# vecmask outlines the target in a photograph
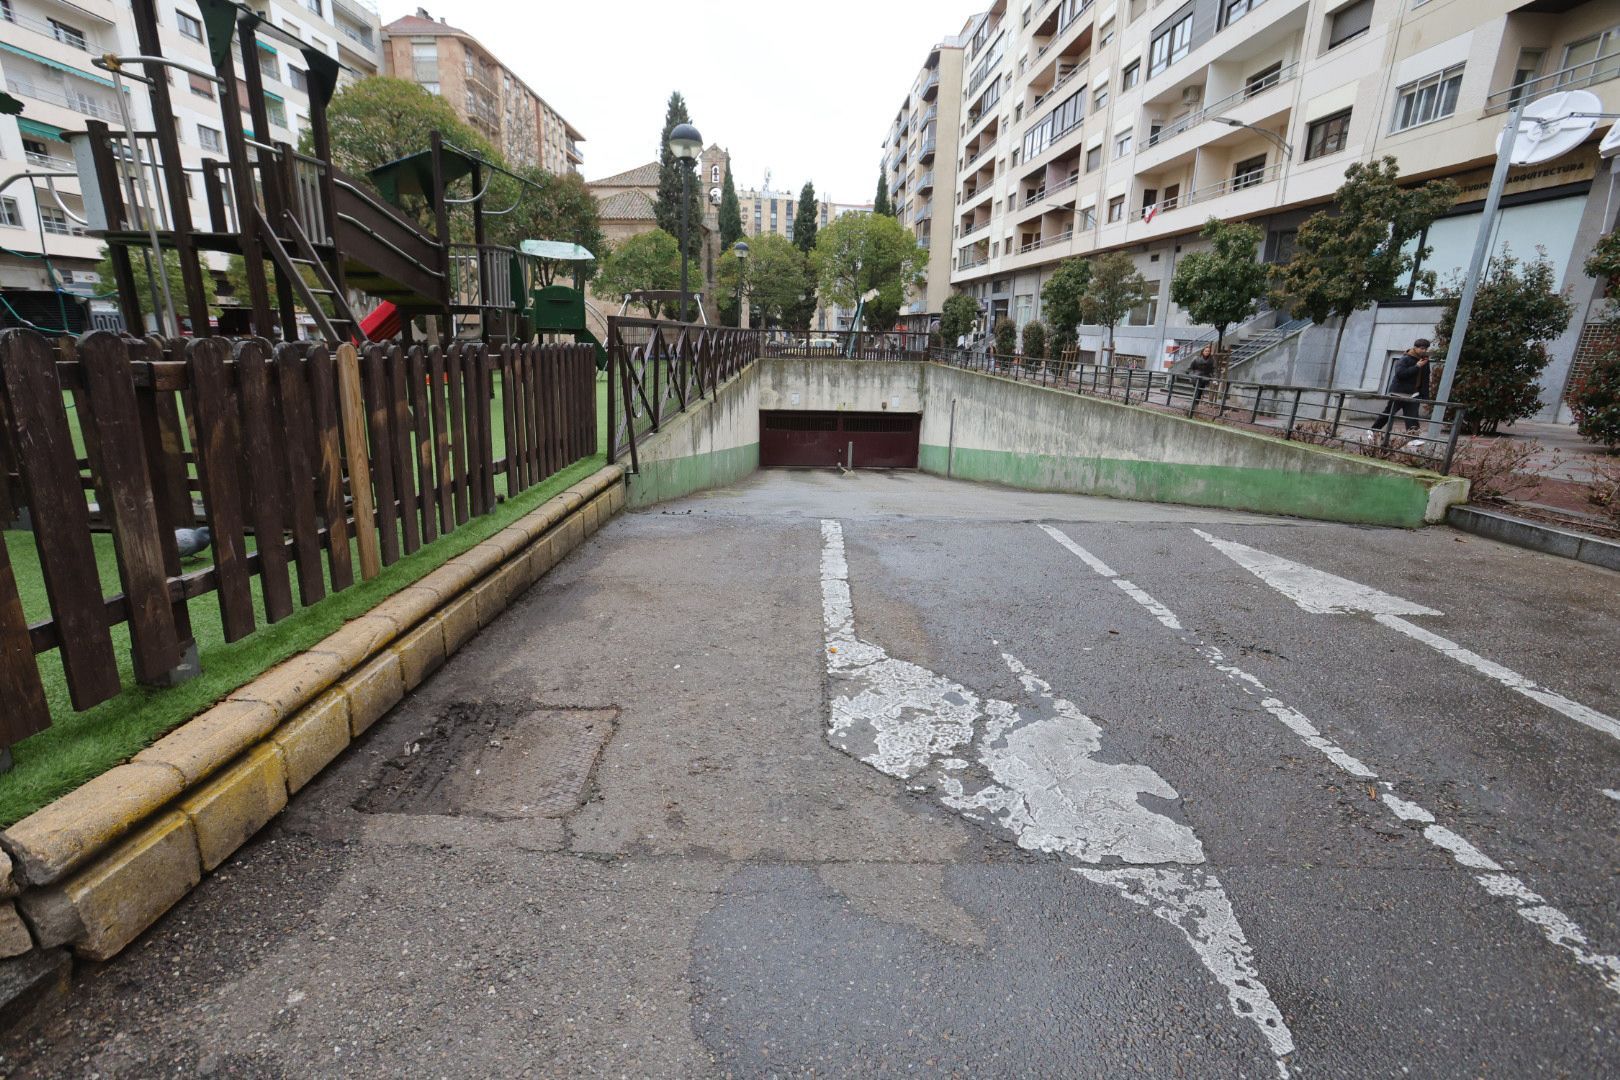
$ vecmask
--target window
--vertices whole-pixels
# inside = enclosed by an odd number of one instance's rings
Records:
[[[440,84],[436,81],[431,82],[424,82],[420,84],[425,90],[432,94],[437,95],[441,94],[441,89]]]
[[[1107,206],[1107,222],[1114,223],[1123,220],[1125,200],[1125,196],[1121,195],[1109,199]]]
[[[322,0],[305,0],[305,5],[307,9],[317,15],[323,15],[323,5]]]
[[[212,100],[215,96],[213,81],[194,73],[188,73],[188,81],[191,92],[198,96]]]
[[[0,199],[0,226],[15,228],[21,228],[22,224],[19,204],[15,198],[3,195]]]
[[[288,85],[298,91],[308,93],[308,83],[306,73],[302,70],[289,64],[287,68]]]
[[[47,148],[44,142],[25,138],[21,142],[26,155],[29,159],[38,158],[45,158],[49,156]]]
[[[1149,53],[1149,78],[1153,77],[1190,53],[1193,22],[1193,12],[1190,6],[1169,19],[1152,38]],[[1365,0],[1370,9],[1371,0]]]
[[[1042,119],[1030,127],[1024,137],[1022,147],[1014,151],[1013,164],[1018,165],[1020,149],[1023,161],[1029,161],[1043,153],[1057,140],[1077,127],[1083,118],[1084,92],[1082,88],[1049,111]]]
[[[288,126],[286,110],[283,102],[266,98],[266,114],[271,124],[285,128]]]
[[[1251,97],[1276,85],[1280,81],[1282,66],[1280,61],[1248,76],[1245,81],[1244,97]]]
[[[278,57],[260,47],[259,52],[259,62],[260,72],[263,77],[280,80],[280,70]]]
[[[1093,100],[1093,107],[1095,112],[1100,112],[1105,108],[1109,95],[1107,85],[1102,85],[1096,89]]]
[[[1122,91],[1128,90],[1138,85],[1140,81],[1140,69],[1141,65],[1139,60],[1134,60],[1123,68],[1121,78],[1121,87]]]
[[[44,232],[55,235],[68,236],[82,233],[82,229],[75,225],[59,207],[40,205],[39,210],[42,225]]]
[[[199,19],[182,11],[175,11],[177,27],[182,36],[197,42],[203,42],[203,28]]]
[[[720,183],[722,179],[721,165],[715,164],[711,168],[711,182],[716,183]]]
[[[1373,0],[1354,0],[1356,1],[1340,9],[1329,16],[1329,31],[1328,48],[1331,49],[1358,37],[1368,31],[1373,10]]]
[[[437,84],[439,80],[438,55],[436,41],[413,41],[411,47],[412,69],[412,82]],[[438,93],[436,86],[431,92]]]
[[[1116,135],[1114,144],[1115,148],[1114,154],[1116,159],[1129,155],[1132,151],[1133,137],[1133,129],[1128,129]]]
[[[1085,171],[1089,173],[1099,168],[1102,163],[1102,147],[1099,145],[1088,149],[1086,156]]]
[[[1126,324],[1133,326],[1148,326],[1157,323],[1159,294],[1162,282],[1158,280],[1149,280],[1145,282],[1147,295],[1147,299],[1141,304],[1129,311],[1126,318]]]
[[[1179,183],[1169,185],[1164,189],[1163,198],[1160,209],[1167,211],[1175,208],[1179,205],[1180,185]]]
[[[1620,26],[1570,44],[1565,48],[1563,66],[1565,73],[1560,80],[1561,84],[1583,85],[1620,71]]]
[[[54,19],[49,19],[53,37],[60,42],[81,50],[87,50],[87,44],[85,36],[82,30]]]
[[[1111,18],[1109,22],[1102,27],[1096,48],[1101,49],[1111,44],[1114,39],[1115,33],[1115,21]]]
[[[1266,155],[1262,154],[1251,158],[1240,161],[1234,165],[1232,188],[1236,190],[1258,185],[1265,180]]]
[[[1079,228],[1083,230],[1091,230],[1095,228],[1097,223],[1096,216],[1096,212],[1094,207],[1087,207],[1080,210],[1079,215]]]
[[[1224,0],[1220,13],[1220,28],[1224,29],[1261,4],[1264,0]]]
[[[1449,116],[1455,112],[1463,71],[1462,64],[1398,88],[1396,105],[1391,132],[1399,132]]]
[[[1305,159],[1310,160],[1342,151],[1346,146],[1351,109],[1347,109],[1312,122],[1308,126]]]
[[[223,150],[222,131],[200,124],[197,127],[200,146],[207,151],[219,152]]]

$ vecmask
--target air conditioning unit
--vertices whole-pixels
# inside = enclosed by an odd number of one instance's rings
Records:
[[[68,270],[63,272],[63,277],[67,283],[88,285],[98,285],[102,282],[100,276],[96,271],[78,270]]]
[[[1201,102],[1203,97],[1203,86],[1190,86],[1183,89],[1182,94],[1182,103],[1185,105],[1195,105]]]

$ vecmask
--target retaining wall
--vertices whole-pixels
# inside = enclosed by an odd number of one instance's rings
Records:
[[[665,422],[658,433],[643,435],[637,446],[639,472],[628,477],[627,505],[635,509],[710,488],[729,485],[755,472],[759,466],[760,365],[756,362],[718,390],[715,398],[704,400]],[[629,465],[628,454],[622,463]]]

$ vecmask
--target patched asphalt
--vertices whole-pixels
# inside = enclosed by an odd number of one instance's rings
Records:
[[[83,970],[69,1006],[38,1031],[0,1044],[0,1072],[18,1076],[647,1075],[1277,1076],[1276,1062],[1174,925],[1045,855],[1030,852],[830,746],[820,584],[821,518],[842,521],[859,637],[988,697],[1028,700],[1002,656],[1011,653],[1102,728],[1101,759],[1149,766],[1181,796],[1152,807],[1195,829],[1298,1048],[1286,1061],[1292,1076],[1612,1075],[1620,1070],[1620,993],[1499,898],[1298,737],[1133,600],[1035,527],[1047,521],[1149,593],[1354,756],[1581,925],[1588,955],[1620,954],[1620,800],[1620,745],[1361,615],[1309,615],[1196,536],[1194,527],[1439,609],[1420,624],[1605,714],[1620,715],[1620,607],[1615,574],[1436,529],[1407,533],[995,489],[912,474],[776,473],[609,523],[300,795],[282,816],[114,962]]]

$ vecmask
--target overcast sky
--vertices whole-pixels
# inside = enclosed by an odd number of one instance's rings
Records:
[[[593,180],[646,163],[654,158],[669,92],[680,90],[706,143],[718,143],[729,150],[738,188],[757,187],[769,168],[774,189],[796,193],[806,180],[814,181],[819,196],[841,202],[869,202],[875,193],[884,136],[930,47],[956,33],[988,0],[533,0],[527,4],[510,0],[433,0],[427,11],[470,33],[585,134],[583,175]],[[416,10],[418,3],[381,0],[383,23]]]

